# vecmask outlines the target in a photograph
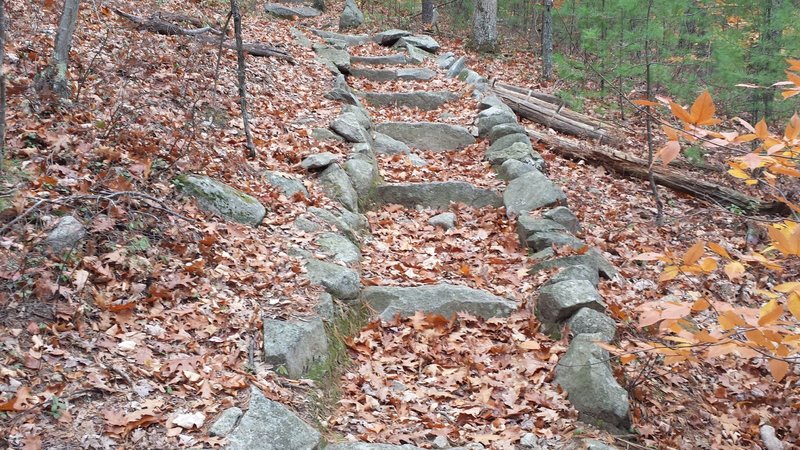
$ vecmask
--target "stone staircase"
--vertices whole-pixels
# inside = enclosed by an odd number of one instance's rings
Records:
[[[363,212],[389,204],[446,211],[454,202],[477,208],[504,208],[508,218],[516,220],[520,247],[533,251],[536,262],[531,271],[561,268],[540,290],[535,312],[547,329],[558,330],[567,323],[574,339],[557,367],[555,382],[564,388],[583,421],[614,432],[629,428],[627,392],[615,381],[607,352],[594,342],[614,340],[616,332],[615,322],[605,314],[606,304],[596,288],[601,278],[616,278],[617,272],[596,249],[569,256],[555,256],[553,246],[583,248],[578,220],[568,208],[563,190],[545,176],[545,161],[535,150],[511,109],[489,93],[487,79],[466,67],[466,58],[447,53],[435,59],[439,72],[415,65],[434,56],[440,46],[429,36],[416,36],[404,30],[390,30],[370,37],[315,30],[311,32],[324,41],[311,44],[320,61],[333,72],[334,84],[327,97],[342,102],[342,113],[330,123],[330,129],[315,129],[311,136],[353,143],[351,155],[344,161],[332,154],[312,155],[302,163],[328,197],[342,205],[336,212],[312,207],[294,223],[297,228],[311,233],[331,226],[337,231],[320,234],[315,242],[327,257],[324,261],[299,248],[296,256],[303,259],[309,280],[325,289],[320,299],[319,316],[300,321],[264,320],[264,359],[290,377],[301,377],[326,357],[327,345],[322,322],[332,318],[334,301],[347,305],[361,301],[381,319],[412,315],[418,311],[450,316],[463,311],[483,318],[506,317],[517,309],[517,302],[482,290],[442,282],[420,286],[362,286],[359,270],[360,248],[369,237],[369,227]],[[279,403],[269,401],[254,387],[250,407],[246,414],[234,407],[224,413],[211,428],[211,434],[228,437],[229,449],[249,448],[278,449],[298,448],[357,449],[412,449],[417,447],[376,444],[338,444],[325,446],[318,432],[310,428]],[[507,184],[503,190],[480,187],[465,181],[445,181],[386,183],[381,177],[379,155],[426,151],[428,156],[461,151],[480,139],[490,143],[483,157]],[[375,122],[362,101],[371,107],[435,110],[449,102],[459,100],[460,95],[449,91],[422,92],[356,91],[349,87],[346,77],[357,77],[376,82],[407,80],[423,82],[440,77],[456,78],[471,86],[478,111],[473,125],[465,126],[441,122],[409,121]],[[386,56],[350,56],[348,49],[374,42],[403,52]],[[596,441],[583,443],[590,448],[610,448]],[[452,217],[440,217],[440,223],[452,222]],[[278,431],[277,420],[287,428]]]

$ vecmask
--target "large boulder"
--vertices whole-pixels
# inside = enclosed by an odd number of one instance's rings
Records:
[[[563,191],[540,172],[534,171],[523,175],[511,181],[508,185],[503,195],[503,198],[506,209],[506,213],[508,217],[516,217],[523,213],[545,207],[566,203],[566,197]]]
[[[341,31],[359,27],[364,21],[364,16],[363,14],[354,0],[346,0],[344,9],[339,19],[339,30]]]
[[[281,172],[271,171],[266,171],[265,174],[266,182],[280,190],[286,197],[291,198],[298,193],[307,198],[309,194],[301,180],[296,179],[289,175]]]
[[[382,46],[392,46],[400,39],[411,35],[412,33],[408,31],[396,29],[391,29],[375,34],[372,40]]]
[[[177,176],[175,183],[188,195],[196,199],[198,206],[202,209],[217,215],[227,220],[253,226],[259,226],[266,214],[266,208],[255,198],[243,192],[205,176],[190,174]]]
[[[617,383],[610,366],[608,352],[594,342],[605,340],[601,334],[580,334],[573,339],[567,352],[561,358],[556,369],[555,382],[567,391],[569,401],[580,413],[579,418],[584,421],[613,432],[623,431],[630,427],[628,393]]]
[[[460,97],[455,93],[448,91],[429,92],[423,91],[399,92],[372,92],[366,91],[358,94],[374,106],[390,106],[416,108],[424,110],[432,110],[437,109],[446,103],[457,100]]]
[[[510,300],[495,296],[487,292],[462,286],[446,284],[438,284],[415,287],[389,287],[373,286],[365,288],[362,293],[362,300],[377,312],[383,320],[388,320],[399,314],[404,317],[412,315],[418,311],[437,314],[450,317],[459,312],[466,312],[485,318],[509,316],[516,308],[516,303]]]
[[[409,63],[408,57],[404,54],[393,54],[395,55],[375,56],[354,56],[350,59],[352,63],[356,64],[379,65],[404,65]]]
[[[322,320],[318,318],[307,320],[284,321],[280,320],[263,319],[263,333],[264,341],[263,345],[264,361],[276,368],[283,367],[290,378],[298,378],[307,373],[314,365],[322,362],[327,358],[328,344],[327,337]]]
[[[347,209],[354,212],[358,212],[358,195],[347,173],[337,164],[332,164],[325,169],[320,175],[319,180],[322,189],[328,197],[339,202]]]
[[[70,214],[61,218],[56,225],[47,236],[45,240],[46,245],[55,253],[60,253],[71,250],[79,244],[86,236],[87,232],[83,224]]]
[[[319,16],[321,12],[314,8],[301,5],[294,5],[290,6],[277,3],[267,3],[265,6],[265,11],[269,14],[277,17],[290,19],[298,17],[303,18],[307,18]]]
[[[423,122],[385,122],[376,125],[375,130],[407,144],[411,147],[423,150],[440,151],[457,150],[475,143],[475,139],[465,127],[441,123]]]
[[[605,310],[605,303],[596,289],[588,280],[570,280],[546,285],[540,289],[536,309],[539,316],[544,322],[558,322],[568,319],[581,308],[589,308],[601,312]]]
[[[267,399],[258,388],[252,386],[250,404],[236,427],[227,437],[227,444],[224,450],[307,450],[319,448],[322,444],[322,436],[313,428],[304,422],[291,411],[280,403]]]
[[[306,263],[306,267],[309,279],[314,283],[323,286],[327,292],[337,298],[344,300],[348,300],[357,298],[361,290],[361,282],[360,277],[355,270],[335,264],[317,260],[313,258],[309,258]]]
[[[440,48],[439,43],[432,37],[428,35],[415,35],[411,36],[404,36],[398,39],[395,45],[397,47],[401,47],[409,45],[423,50],[430,53],[436,53]]]
[[[419,206],[436,209],[448,209],[451,203],[463,203],[469,206],[480,208],[488,206],[498,207],[502,205],[502,200],[497,192],[490,190],[476,187],[466,182],[459,181],[451,182],[403,183],[391,183],[378,186],[376,193],[376,202],[383,204],[398,204],[408,207],[415,207]]]

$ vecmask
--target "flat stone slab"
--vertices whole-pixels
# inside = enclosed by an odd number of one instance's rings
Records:
[[[412,68],[390,69],[381,69],[355,68],[351,67],[349,75],[373,81],[377,81],[384,82],[396,80],[409,80],[426,81],[432,79],[436,76],[436,72],[427,68]]]
[[[381,133],[375,132],[373,138],[373,146],[375,154],[406,154],[410,153],[410,148],[404,143]]]
[[[395,29],[391,29],[378,33],[373,36],[373,41],[377,43],[382,46],[391,46],[395,44],[399,39],[407,36],[411,36],[411,32],[405,30]]]
[[[335,233],[328,232],[321,235],[316,239],[316,243],[324,253],[332,255],[334,260],[349,264],[357,262],[361,259],[361,253],[359,248],[346,237]]]
[[[198,206],[204,210],[220,216],[228,220],[248,225],[258,226],[266,215],[266,208],[255,198],[243,192],[205,176],[189,174],[179,176],[174,180],[186,194],[196,199]]]
[[[548,255],[542,255],[541,260],[533,265],[528,273],[534,274],[540,271],[555,268],[564,268],[577,265],[583,265],[594,268],[601,275],[607,279],[614,279],[618,274],[617,269],[609,262],[605,258],[597,249],[593,248],[584,254],[580,255],[573,255],[549,259],[544,259],[554,255],[553,249],[548,249],[544,251]]]
[[[465,127],[441,123],[425,122],[384,122],[376,125],[375,130],[407,144],[410,147],[423,150],[440,151],[457,150],[476,143],[475,139]]]
[[[534,218],[527,214],[524,214],[518,217],[517,226],[517,232],[521,246],[524,247],[527,245],[527,241],[529,237],[536,233],[555,231],[564,231],[565,227],[558,223],[548,219]]]
[[[281,404],[267,399],[258,388],[252,386],[250,402],[247,410],[242,417],[238,425],[227,437],[228,442],[224,450],[306,450],[319,448],[322,443],[322,438],[319,432],[304,422],[290,410]]]
[[[344,42],[349,46],[357,46],[362,45],[370,41],[370,37],[364,34],[360,35],[354,35],[338,33],[325,30],[313,29],[312,28],[311,32],[316,35],[325,39],[331,39],[338,40]]]
[[[319,16],[322,13],[318,10],[307,6],[297,5],[290,6],[277,3],[267,3],[264,8],[267,13],[277,17],[290,19],[295,17],[306,18]]]
[[[355,270],[335,264],[317,260],[310,257],[305,266],[307,270],[309,279],[314,283],[323,286],[327,292],[337,298],[344,300],[348,300],[357,298],[361,290],[361,282],[359,274]]]
[[[324,152],[317,154],[311,155],[305,158],[301,162],[301,167],[307,170],[316,170],[323,169],[339,161],[339,157],[331,152]]]
[[[510,300],[495,296],[487,292],[462,286],[445,284],[414,287],[390,287],[372,286],[364,289],[361,297],[363,301],[378,312],[381,319],[389,320],[398,314],[404,317],[410,316],[418,311],[437,314],[450,317],[459,312],[466,312],[484,318],[505,317],[511,314],[517,307],[516,303]]]
[[[350,59],[351,63],[356,64],[379,65],[406,65],[410,62],[405,54],[393,54],[395,55],[381,56],[351,56]]]
[[[546,285],[540,289],[536,309],[543,322],[558,322],[568,319],[576,312],[582,308],[589,308],[601,312],[605,310],[605,304],[602,298],[591,282],[584,280],[570,280]]]
[[[264,361],[277,369],[282,366],[290,378],[299,378],[316,364],[322,362],[327,358],[328,344],[323,322],[319,317],[306,321],[299,320],[293,321],[285,321],[265,319],[263,323],[264,342],[263,347]]]
[[[434,110],[439,108],[446,103],[457,100],[459,98],[458,94],[448,91],[440,91],[434,92],[422,91],[400,92],[376,92],[364,91],[357,94],[375,106],[388,106],[418,108],[424,110]]]
[[[395,45],[399,47],[409,45],[423,50],[430,53],[436,53],[440,49],[440,45],[433,37],[426,35],[413,35],[411,36],[404,36],[398,39]]]
[[[421,448],[407,444],[405,445],[382,444],[370,443],[353,443],[331,444],[325,447],[325,450],[423,450]]]
[[[579,334],[573,339],[567,352],[561,358],[556,369],[555,382],[567,391],[569,401],[579,412],[579,419],[613,432],[618,432],[626,429],[630,426],[629,411],[629,403],[627,391],[618,384],[609,365],[609,354],[594,342],[604,340],[601,334]]]
[[[562,190],[544,175],[537,171],[527,173],[516,178],[509,183],[503,195],[507,217],[517,217],[523,213],[535,210],[544,207],[563,204],[566,203],[566,196]]]
[[[351,62],[351,58],[349,54],[346,50],[338,49],[328,45],[322,44],[313,44],[313,49],[318,56],[329,62],[338,70],[344,73],[349,73]]]
[[[469,206],[480,208],[488,206],[497,207],[502,206],[502,200],[499,194],[495,191],[476,187],[466,182],[460,181],[451,182],[405,183],[392,183],[378,186],[376,193],[376,201],[381,204],[398,204],[411,208],[419,206],[437,209],[448,209],[451,203],[463,203]]]

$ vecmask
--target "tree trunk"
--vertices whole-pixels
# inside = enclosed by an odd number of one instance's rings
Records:
[[[767,214],[788,214],[787,206],[780,202],[765,202],[734,190],[705,180],[696,173],[684,173],[659,165],[653,165],[653,179],[658,184],[680,192],[684,192],[703,200],[725,207],[733,206],[743,211]],[[598,165],[622,175],[647,181],[650,175],[646,160],[622,152],[609,149],[601,149],[596,145],[588,146],[580,142],[575,142],[556,136],[542,133],[531,129],[526,130],[532,140],[544,143],[547,148],[565,158],[576,160],[582,160]]]
[[[80,4],[80,0],[64,0],[64,5],[55,39],[53,56],[51,61],[45,70],[39,77],[37,84],[37,89],[41,91],[42,89],[47,88],[51,89],[55,94],[63,98],[68,98],[70,93],[69,84],[67,78],[67,72],[69,60],[69,54],[71,47],[73,36],[76,26]]]
[[[552,60],[553,56],[552,16],[553,0],[544,0],[543,26],[542,29],[542,72],[544,79],[550,81],[553,77],[553,64]]]
[[[0,0],[0,175],[4,173],[5,147],[6,121],[6,76],[3,68],[3,64],[5,57],[5,37],[6,31],[5,8],[5,0]]]
[[[250,128],[247,106],[247,96],[245,66],[245,58],[243,46],[242,29],[241,16],[237,0],[230,0],[231,10],[231,14],[233,18],[237,56],[237,63],[238,91],[240,99],[241,110],[249,158],[255,158],[256,153]]]
[[[497,0],[475,0],[475,9],[473,17],[473,45],[475,49],[481,52],[493,52],[496,50],[498,37],[497,30]]]
[[[433,24],[434,9],[434,5],[433,0],[422,0],[422,21],[425,28],[428,29],[432,28]]]

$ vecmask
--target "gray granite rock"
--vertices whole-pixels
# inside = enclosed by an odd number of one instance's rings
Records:
[[[396,154],[406,154],[410,153],[410,148],[404,143],[382,133],[376,133],[373,134],[373,145],[375,153],[391,155]]]
[[[405,44],[405,46],[408,56],[409,61],[415,64],[420,64],[426,60],[432,58],[434,55],[426,51],[415,46],[409,44]]]
[[[516,115],[508,109],[497,106],[480,111],[477,118],[479,135],[484,136],[488,135],[493,128],[502,124],[516,124],[517,120]]]
[[[291,33],[299,45],[303,47],[310,48],[312,47],[312,42],[299,30],[291,26],[290,31]]]
[[[411,36],[411,32],[404,30],[394,29],[390,29],[385,31],[378,33],[373,36],[373,41],[377,43],[382,46],[393,46],[400,39],[409,36]]]
[[[593,285],[585,280],[570,280],[544,286],[540,289],[536,309],[539,316],[544,322],[559,322],[567,319],[581,308],[590,308],[601,312],[605,310],[605,304],[602,298]]]
[[[430,53],[436,53],[440,48],[439,43],[432,37],[428,35],[414,35],[410,36],[403,36],[396,42],[395,46],[401,46],[410,45]]]
[[[406,144],[411,147],[423,150],[440,151],[457,150],[475,143],[475,139],[466,128],[442,123],[420,122],[385,122],[375,125],[375,131],[385,134]]]
[[[360,443],[351,443],[331,444],[324,448],[327,450],[422,450],[422,448],[409,445],[376,444],[376,443]]]
[[[71,215],[66,215],[60,219],[54,228],[50,231],[45,240],[45,244],[55,253],[59,253],[71,250],[76,247],[86,237],[87,232],[83,224]]]
[[[581,231],[580,223],[576,216],[567,207],[559,206],[543,213],[543,216],[561,224],[571,233],[575,234]]]
[[[342,110],[343,114],[352,114],[356,119],[359,124],[364,128],[368,130],[372,129],[372,122],[368,111],[363,107],[352,105],[343,105]]]
[[[599,334],[580,334],[573,339],[567,352],[559,361],[556,371],[555,382],[567,391],[569,401],[579,412],[579,419],[613,432],[625,431],[630,425],[628,392],[617,383],[610,366],[608,352],[597,345],[594,341],[603,341],[603,336]]]
[[[346,0],[344,9],[339,19],[339,30],[341,31],[359,27],[364,21],[364,17],[355,0]]]
[[[532,165],[515,159],[508,159],[503,162],[497,170],[497,174],[498,178],[509,181],[519,177],[527,173],[533,172],[539,170]]]
[[[314,283],[323,286],[327,292],[337,298],[344,300],[350,300],[358,297],[361,290],[361,284],[360,277],[356,271],[346,267],[309,258],[306,264],[309,279]]]
[[[340,73],[336,75],[333,88],[323,96],[327,99],[333,100],[352,105],[361,106],[360,100],[355,96],[349,87],[344,76]]]
[[[506,213],[508,217],[516,217],[523,213],[535,210],[541,208],[566,203],[566,197],[563,191],[545,176],[539,172],[535,171],[523,175],[516,178],[509,183],[503,195],[503,198],[506,209]]]
[[[397,314],[408,317],[418,311],[443,315],[447,317],[453,316],[458,312],[464,311],[480,317],[486,318],[507,316],[516,309],[516,303],[510,300],[495,296],[487,292],[462,286],[446,284],[439,284],[414,287],[388,287],[373,286],[365,288],[362,293],[362,300],[377,312],[383,320],[389,320]]]
[[[314,318],[307,321],[303,320],[287,321],[264,319],[263,324],[263,330],[264,342],[263,347],[264,361],[280,371],[279,367],[283,367],[290,378],[298,378],[302,376],[316,364],[323,362],[328,356],[328,342],[323,323],[320,318]]]
[[[212,436],[225,437],[234,429],[237,423],[244,413],[239,407],[231,407],[223,411],[213,424],[209,427],[209,434]]]
[[[353,187],[357,195],[357,203],[361,209],[365,209],[372,201],[376,190],[381,181],[377,165],[374,161],[370,161],[367,157],[353,157],[345,163],[344,169],[351,181]]]
[[[502,201],[498,193],[491,190],[475,187],[466,182],[456,181],[452,182],[406,183],[391,183],[382,185],[377,188],[376,195],[377,202],[381,204],[399,204],[409,208],[418,206],[437,209],[448,209],[451,203],[463,203],[469,206],[480,208],[488,206],[498,207],[502,205]]]
[[[344,141],[344,138],[330,130],[325,128],[313,128],[311,131],[310,136],[315,139],[323,141],[331,140],[334,141]]]
[[[448,230],[454,228],[456,223],[456,215],[451,212],[446,212],[434,216],[428,219],[427,223],[435,227],[440,227],[445,230]]]
[[[436,63],[439,68],[444,69],[448,69],[455,63],[457,59],[452,52],[448,52],[442,55],[441,55],[436,59]]]
[[[392,54],[394,55],[372,56],[352,56],[350,61],[354,64],[377,65],[405,65],[411,63],[405,54]]]
[[[331,164],[321,173],[319,179],[322,190],[330,198],[339,202],[347,209],[354,212],[358,212],[358,195],[347,173],[337,164]]]
[[[264,8],[267,13],[276,17],[289,19],[297,17],[304,18],[316,17],[322,13],[318,9],[300,5],[291,5],[293,6],[277,3],[267,3]]]
[[[317,154],[311,155],[305,158],[301,162],[301,167],[307,170],[317,170],[326,168],[332,164],[339,162],[339,157],[329,152],[324,152]]]
[[[369,42],[370,38],[367,34],[355,35],[338,33],[325,30],[313,29],[310,31],[316,35],[325,39],[331,39],[345,42],[348,47],[353,47],[362,45]]]
[[[331,255],[335,261],[341,262],[347,264],[351,264],[357,262],[361,259],[361,252],[357,246],[344,236],[334,233],[329,232],[321,235],[316,239],[316,243],[324,253]]]
[[[411,163],[413,165],[417,167],[423,167],[428,165],[430,163],[423,158],[416,154],[408,154],[408,159]]]
[[[196,199],[198,206],[204,210],[220,216],[224,219],[252,226],[258,226],[266,215],[266,208],[255,198],[229,186],[205,176],[199,175],[187,174],[176,177],[175,183],[188,195]]]
[[[581,308],[566,321],[573,336],[581,334],[591,334],[595,333],[601,335],[605,342],[611,342],[614,338],[616,334],[616,324],[613,319],[602,313],[590,308]]]
[[[570,266],[564,268],[557,274],[548,280],[546,284],[554,284],[562,281],[575,280],[585,280],[590,282],[593,286],[597,287],[599,283],[599,274],[597,269],[598,268],[586,265],[579,264]]]
[[[326,44],[313,44],[313,49],[318,56],[324,60],[328,61],[336,67],[340,71],[344,73],[348,73],[350,68],[351,62],[349,53],[346,50],[338,49]]]
[[[449,68],[447,73],[447,77],[451,78],[455,78],[465,69],[466,65],[466,57],[462,56],[455,61],[453,63]]]
[[[609,263],[601,253],[596,249],[592,248],[586,253],[582,255],[573,255],[549,259],[553,254],[552,248],[544,251],[550,253],[546,255],[541,255],[541,260],[532,266],[528,273],[534,274],[540,271],[555,268],[563,268],[578,265],[584,265],[595,268],[605,279],[613,279],[618,276],[618,272],[614,266]]]
[[[412,91],[408,92],[362,92],[358,94],[370,104],[374,106],[387,106],[417,108],[424,110],[434,110],[439,108],[449,102],[457,100],[460,97],[455,93],[448,91],[426,92],[428,91]]]
[[[281,404],[267,399],[257,387],[252,387],[249,406],[236,428],[228,435],[225,450],[317,450],[322,444],[322,438],[319,432],[304,422],[290,410]]]
[[[548,219],[536,218],[531,217],[529,214],[523,214],[518,217],[517,226],[517,236],[518,234],[520,244],[523,248],[527,246],[528,238],[537,233],[555,231],[564,231],[565,229],[562,225]]]
[[[491,145],[492,144],[499,139],[505,136],[513,134],[525,134],[525,130],[524,127],[515,121],[516,122],[501,123],[492,127],[487,137]]]
[[[312,206],[308,208],[308,219],[315,223],[319,222],[333,226],[336,230],[354,243],[358,243],[360,236],[364,231],[358,221],[350,217],[360,217],[345,210],[337,213],[324,209]]]
[[[527,246],[535,251],[539,251],[553,247],[565,247],[567,246],[576,250],[583,248],[586,244],[585,242],[568,233],[556,231],[549,231],[532,234],[527,240]]]
[[[491,94],[493,95],[485,95],[480,98],[478,102],[478,110],[481,111],[494,107],[505,109],[513,112],[508,105],[506,105],[498,96]]]
[[[527,135],[522,133],[517,133],[515,134],[510,134],[497,139],[491,144],[487,150],[487,153],[497,151],[510,146],[516,143],[524,144],[529,150],[527,151],[531,151],[532,149],[530,141]]]
[[[267,183],[277,188],[288,198],[292,198],[295,194],[299,193],[308,198],[309,193],[301,180],[296,179],[289,175],[281,172],[271,171],[266,171],[265,176]]]
[[[338,117],[331,122],[331,129],[345,139],[345,141],[353,143],[368,143],[371,139],[368,131],[362,124],[359,116],[352,112],[347,112]]]
[[[527,143],[516,142],[507,147],[499,148],[490,148],[485,154],[485,158],[493,167],[499,167],[506,162],[510,160],[515,160],[526,164],[539,171],[544,169],[544,160],[538,152],[533,151],[531,145]]]

